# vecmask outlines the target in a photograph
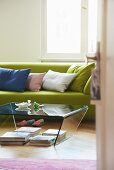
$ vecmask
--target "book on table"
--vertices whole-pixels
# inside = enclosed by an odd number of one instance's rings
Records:
[[[81,106],[83,107],[77,106],[79,107],[70,105],[62,104],[44,104],[44,106],[42,108],[43,112],[49,116],[62,116],[60,117],[66,118],[73,115],[77,114],[81,111],[84,111],[84,113],[86,109],[87,111],[87,106]]]
[[[54,136],[48,136],[40,135],[36,135],[38,136],[30,137],[30,139],[29,144],[32,145],[46,146],[48,146],[53,145],[56,139],[56,137]]]
[[[41,130],[41,128],[35,127],[21,127],[17,129],[14,131],[19,132],[26,132],[30,133],[30,136],[33,136],[39,134]]]
[[[22,132],[10,131],[11,132],[7,132],[0,136],[0,142],[7,142],[5,141],[9,142],[7,141],[12,142],[27,142],[28,141],[30,137],[30,133],[26,132]]]
[[[57,129],[49,129],[45,131],[41,134],[43,135],[48,136],[57,136],[59,130]],[[66,131],[64,130],[60,130],[59,135],[57,141],[61,141],[61,140],[65,139],[66,135]]]
[[[29,141],[0,141],[0,144],[3,145],[23,145],[27,143]]]

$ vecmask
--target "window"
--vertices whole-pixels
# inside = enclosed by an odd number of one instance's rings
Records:
[[[96,51],[97,45],[96,41],[97,43],[97,0],[88,0],[88,53],[95,53]]]
[[[88,46],[89,48],[89,53],[91,50],[91,48],[95,50],[94,46],[96,42],[96,25],[94,28],[95,36],[90,37],[93,34],[91,25],[92,17],[88,17],[87,13],[91,15],[91,9],[90,11],[91,6],[94,8],[95,3],[89,3],[89,5],[88,6],[88,2],[92,0],[42,0],[41,21],[42,22],[41,27],[42,32],[41,37],[41,59],[44,61],[76,61],[80,61],[84,60],[85,55],[88,53]],[[92,14],[95,20],[96,15],[95,10]],[[91,35],[87,37],[88,33],[88,30],[91,31]],[[94,13],[95,13],[95,17],[94,17],[93,13]]]

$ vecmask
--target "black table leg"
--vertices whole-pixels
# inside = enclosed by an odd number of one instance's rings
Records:
[[[55,140],[54,147],[55,147],[59,134],[63,123],[64,118],[62,116],[61,118],[61,122],[58,132],[57,136]]]

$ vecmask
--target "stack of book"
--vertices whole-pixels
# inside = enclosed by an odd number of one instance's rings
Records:
[[[42,135],[49,136],[56,136],[56,138],[59,130],[57,129],[49,129],[47,130],[46,131],[42,133]],[[64,130],[60,130],[57,140],[57,142],[59,142],[65,139],[66,135],[66,131]]]
[[[1,136],[0,137],[0,144],[3,145],[22,145],[29,141],[30,135],[30,133],[26,132],[22,133],[24,132],[20,132],[12,131],[11,132],[7,132],[5,133]]]
[[[38,135],[40,132],[41,128],[33,127],[23,127],[16,129],[17,130],[11,132],[7,132],[1,136],[0,137],[0,144],[3,145],[23,145],[29,141],[29,138],[35,135]]]
[[[53,145],[56,139],[56,137],[54,136],[46,136],[42,135],[44,136],[40,135],[36,135],[38,136],[30,137],[30,141],[29,144],[31,145],[44,146],[49,146]]]

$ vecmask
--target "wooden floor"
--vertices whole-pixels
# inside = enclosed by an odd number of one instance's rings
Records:
[[[63,128],[61,129],[65,129],[70,133],[68,133],[70,137],[66,140],[55,146],[46,147],[28,146],[0,146],[0,158],[37,158],[46,159],[44,158],[53,159],[90,159],[95,160],[96,158],[96,141],[95,124],[93,123],[86,123],[82,122],[78,128],[77,131],[75,125],[73,128],[73,124],[71,120],[65,122]]]

